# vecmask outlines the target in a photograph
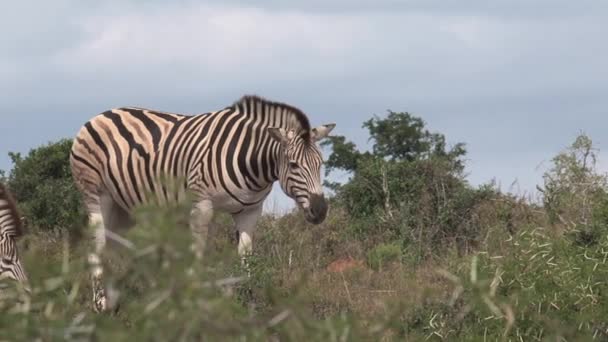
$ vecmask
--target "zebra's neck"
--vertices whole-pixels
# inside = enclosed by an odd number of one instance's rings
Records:
[[[0,183],[0,235],[4,235],[8,234],[14,236],[19,236],[22,232],[21,228],[21,224],[16,206],[14,201],[12,197],[4,185]]]
[[[252,172],[258,188],[265,188],[279,179],[279,169],[284,157],[281,148],[280,143],[273,139],[268,132],[268,128],[273,127],[282,128],[287,132],[292,131],[298,135],[303,135],[308,134],[310,129],[308,121],[305,115],[297,109],[281,103],[270,102],[260,98],[254,97],[247,97],[235,104],[235,108],[238,112],[246,115],[248,120],[247,128],[251,131],[246,134],[250,134],[252,138],[250,141],[253,146],[242,146],[242,148],[248,149],[247,157],[246,169],[240,171],[248,174]]]

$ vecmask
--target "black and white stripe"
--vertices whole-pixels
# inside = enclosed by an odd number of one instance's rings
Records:
[[[130,214],[133,208],[146,203],[164,203],[181,200],[189,193],[194,200],[191,227],[202,251],[208,225],[215,209],[232,213],[240,233],[239,253],[246,254],[251,250],[251,235],[261,211],[263,202],[277,179],[286,194],[295,200],[309,222],[317,224],[325,219],[327,208],[320,179],[322,156],[316,142],[328,135],[335,125],[330,124],[312,128],[306,115],[295,107],[254,96],[244,96],[232,105],[218,111],[192,116],[131,107],[109,110],[94,117],[81,128],[74,141],[70,158],[73,176],[84,197],[91,222],[102,228],[96,232],[97,252],[104,248],[105,242],[105,230],[131,225]],[[102,272],[96,255],[91,255],[94,277],[100,278]],[[93,299],[101,304],[102,292]]]
[[[75,139],[71,157],[73,173],[83,192],[90,211],[99,211],[99,196],[106,190],[121,208],[128,211],[138,205],[152,201],[165,202],[179,199],[187,190],[192,192],[196,199],[228,195],[233,202],[225,206],[229,209],[258,205],[265,199],[274,181],[280,180],[284,191],[304,207],[310,206],[310,194],[321,194],[320,172],[322,156],[312,137],[315,131],[311,129],[307,117],[299,110],[288,105],[269,101],[256,97],[246,96],[232,106],[216,112],[193,116],[167,113],[138,108],[122,108],[106,111],[86,123]],[[275,127],[294,135],[293,143],[288,146],[286,154],[282,154],[280,141],[267,131],[269,127]],[[183,179],[176,192],[170,191],[162,179]]]
[[[19,254],[16,241],[22,234],[22,226],[15,203],[10,193],[4,184],[0,183],[0,278],[7,278],[15,280],[27,287],[28,282],[28,278],[20,260]]]

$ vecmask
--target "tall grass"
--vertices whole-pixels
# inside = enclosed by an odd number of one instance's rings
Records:
[[[117,244],[107,252],[106,278],[109,298],[116,306],[111,313],[93,314],[90,305],[90,286],[85,259],[86,239],[75,245],[62,235],[32,235],[23,243],[24,257],[34,287],[31,296],[16,287],[3,293],[0,303],[0,339],[11,340],[296,340],[348,341],[357,340],[587,340],[603,340],[608,338],[606,293],[608,238],[605,233],[593,246],[582,245],[570,235],[560,235],[550,228],[529,223],[510,233],[505,217],[516,217],[520,207],[505,208],[504,202],[491,201],[484,208],[485,222],[491,225],[481,246],[476,252],[463,255],[455,248],[437,252],[437,257],[418,263],[409,262],[406,256],[390,257],[377,264],[378,256],[392,248],[371,249],[347,233],[348,217],[336,209],[320,226],[309,226],[297,212],[279,218],[265,217],[261,220],[251,261],[251,277],[246,277],[237,255],[229,220],[224,215],[217,218],[208,251],[203,262],[197,262],[190,248],[190,234],[186,225],[188,209],[182,207],[142,209],[138,216],[138,226],[123,235],[129,243]],[[327,269],[336,260],[361,260],[340,271]],[[509,216],[504,210],[514,210]]]

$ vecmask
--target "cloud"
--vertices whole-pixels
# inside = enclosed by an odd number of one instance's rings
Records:
[[[18,84],[36,78],[60,79],[86,85],[83,89],[124,92],[116,83],[123,84],[135,92],[165,91],[166,83],[186,92],[202,92],[231,89],[237,84],[242,88],[279,88],[317,83],[346,86],[345,94],[354,93],[365,96],[370,92],[369,85],[386,84],[382,92],[394,98],[408,94],[422,101],[440,95],[446,102],[497,94],[488,84],[508,94],[517,91],[524,93],[547,85],[546,79],[570,72],[575,79],[582,68],[561,69],[567,57],[573,64],[585,59],[586,74],[602,63],[606,48],[598,45],[593,50],[571,49],[563,41],[585,40],[595,41],[605,33],[600,18],[593,20],[577,17],[567,23],[559,20],[489,15],[480,10],[458,11],[448,2],[444,5],[415,1],[382,1],[373,6],[379,10],[370,13],[348,10],[371,7],[372,2],[356,1],[342,11],[329,11],[326,6],[336,6],[342,2],[314,2],[304,6],[281,6],[272,1],[258,3],[257,7],[245,6],[238,2],[202,4],[184,1],[171,5],[149,4],[140,8],[130,4],[100,7],[93,12],[80,12],[60,22],[59,27],[38,39],[52,47],[41,51],[38,63],[32,63],[21,56],[0,65],[4,77]],[[15,48],[11,54],[23,55],[23,48]],[[58,37],[64,37],[64,44],[54,44]],[[103,86],[91,88],[89,80]],[[539,75],[531,80],[530,73]],[[514,7],[523,7],[518,1]]]
[[[145,13],[129,13],[107,17],[89,17],[81,25],[89,38],[86,43],[55,56],[55,63],[60,67],[76,72],[100,68],[104,70],[122,70],[135,67],[149,71],[149,67],[172,65],[197,66],[195,72],[217,75],[228,72],[248,72],[252,66],[261,66],[263,72],[291,73],[298,62],[308,60],[313,62],[303,67],[313,64],[323,72],[331,72],[334,68],[328,68],[324,63],[314,64],[323,60],[333,60],[344,55],[356,40],[346,34],[365,30],[350,18],[327,18],[298,14],[277,14],[257,9],[221,7],[194,4],[192,7],[179,7]]]
[[[504,185],[517,178],[529,188],[539,179],[535,166],[569,143],[581,129],[589,133],[602,147],[607,112],[608,46],[604,43],[607,32],[608,3],[586,0],[576,2],[559,0],[524,1],[384,0],[371,1],[353,0],[292,2],[273,0],[250,2],[237,0],[200,2],[188,0],[168,2],[105,1],[92,4],[68,0],[48,2],[22,1],[3,5],[0,9],[0,154],[0,168],[10,167],[4,150],[25,151],[55,138],[70,136],[91,116],[113,106],[135,105],[179,112],[195,113],[222,108],[244,93],[253,92],[302,107],[314,122],[337,121],[336,133],[348,136],[364,149],[368,142],[360,124],[373,114],[383,115],[386,109],[409,111],[426,119],[430,128],[446,134],[450,142],[466,141],[470,152],[472,182],[479,183],[498,176]]]

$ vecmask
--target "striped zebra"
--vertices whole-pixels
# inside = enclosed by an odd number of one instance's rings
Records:
[[[218,111],[192,116],[155,111],[141,108],[122,108],[110,110],[97,115],[82,127],[74,140],[70,159],[73,176],[82,194],[89,214],[90,224],[95,225],[95,251],[89,254],[89,261],[92,267],[93,299],[96,312],[107,309],[106,299],[101,281],[103,273],[99,256],[106,243],[106,228],[112,232],[133,225],[130,215],[133,208],[144,203],[165,203],[183,198],[187,192],[193,200],[190,222],[197,257],[202,257],[213,212],[217,210],[231,213],[238,233],[238,252],[243,258],[252,251],[252,235],[266,199],[274,182],[278,180],[284,192],[295,201],[309,222],[317,225],[325,219],[328,209],[321,183],[322,154],[316,142],[329,134],[336,124],[329,124],[312,128],[306,115],[296,107],[255,96],[244,96],[230,106]],[[162,181],[167,179],[180,179],[177,191],[169,191]]]
[[[0,182],[0,278],[6,278],[18,281],[28,290],[28,278],[22,265],[20,259],[17,246],[16,241],[23,233],[21,221],[13,198],[7,188]]]

